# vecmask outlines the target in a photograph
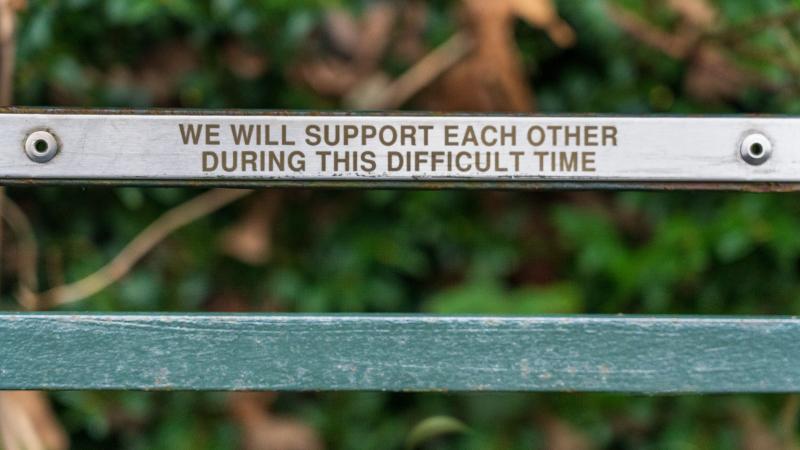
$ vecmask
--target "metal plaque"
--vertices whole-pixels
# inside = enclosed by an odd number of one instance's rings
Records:
[[[800,183],[800,118],[758,117],[671,117],[361,114],[246,112],[202,113],[191,111],[144,112],[33,110],[7,109],[0,113],[0,182],[10,183],[108,182],[126,184],[278,185],[544,187],[751,187],[793,189]]]

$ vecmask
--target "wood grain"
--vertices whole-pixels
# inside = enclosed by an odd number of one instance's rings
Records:
[[[430,391],[434,390],[483,391],[606,391],[659,393],[680,392],[783,392],[800,390],[800,320],[793,318],[723,318],[610,316],[518,317],[456,317],[413,315],[260,315],[90,314],[26,313],[0,315],[0,389],[350,390]]]

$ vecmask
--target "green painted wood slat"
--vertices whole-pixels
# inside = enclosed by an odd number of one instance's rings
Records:
[[[131,314],[0,313],[0,389],[353,390],[426,391],[444,390],[469,391],[605,391],[658,393],[681,392],[779,392],[800,391],[800,319],[785,317],[683,317],[591,316],[503,317],[404,315]]]

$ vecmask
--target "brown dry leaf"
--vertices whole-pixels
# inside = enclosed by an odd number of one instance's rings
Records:
[[[687,61],[687,72],[684,80],[684,89],[694,98],[708,102],[713,102],[738,98],[746,88],[763,84],[759,77],[746,71],[734,63],[726,54],[722,47],[706,36],[717,24],[717,12],[712,5],[704,0],[671,0],[667,3],[681,18],[673,31],[664,31],[626,10],[612,4],[608,5],[611,19],[625,32],[642,43],[661,51],[674,58]]]
[[[786,398],[778,419],[778,434],[785,444],[786,450],[796,450],[800,449],[800,441],[797,440],[795,431],[798,423],[798,419],[800,415],[800,394],[788,394]]]
[[[39,391],[2,391],[0,395],[0,442],[4,450],[66,450],[69,446],[67,435],[53,413],[46,395]]]
[[[328,46],[332,49],[334,53],[350,58],[357,53],[359,44],[361,29],[361,25],[354,15],[349,10],[338,8],[331,8],[325,15],[323,22],[323,39]]]
[[[318,37],[320,45],[326,50],[314,55],[301,59],[293,70],[301,80],[319,94],[334,97],[341,97],[346,95],[361,82],[376,70],[388,46],[394,21],[398,11],[393,3],[379,1],[371,3],[366,9],[362,17],[358,20],[349,12],[337,9],[327,14]]]
[[[669,33],[658,28],[629,11],[609,2],[607,5],[609,16],[616,25],[626,33],[635,39],[647,45],[665,53],[670,56],[677,59],[683,59],[687,58],[691,50],[697,43],[697,37],[696,33],[687,34],[683,33]]]
[[[741,446],[743,450],[788,450],[776,433],[756,412],[749,408],[738,408],[733,411],[734,415],[734,419],[737,424],[741,434]]]
[[[709,29],[717,23],[718,12],[707,0],[668,0],[667,5],[674,11],[680,15],[683,20],[698,28],[705,29]]]
[[[539,417],[537,421],[541,427],[545,438],[545,448],[552,450],[589,450],[595,448],[587,437],[573,426],[567,422],[555,416],[548,414],[544,414]]]
[[[380,1],[370,4],[361,20],[361,29],[359,35],[359,43],[355,57],[355,61],[359,66],[360,72],[368,74],[377,68],[390,42],[392,27],[396,19],[397,11],[395,4]]]
[[[220,245],[223,252],[247,264],[257,265],[265,263],[269,258],[272,246],[272,226],[280,205],[281,193],[274,191],[265,191],[260,195],[254,198],[250,203],[246,212],[237,223],[223,231],[220,238]]]
[[[574,42],[574,31],[556,13],[552,0],[464,0],[462,6],[466,32],[457,33],[460,37],[420,58],[408,72],[396,80],[390,80],[378,70],[379,63],[388,46],[392,26],[400,13],[400,37],[413,43],[401,53],[409,54],[418,53],[428,9],[420,2],[414,2],[400,12],[389,2],[378,2],[371,5],[360,22],[340,11],[329,15],[325,26],[332,51],[307,61],[300,62],[296,71],[306,83],[319,93],[345,99],[345,104],[359,108],[397,108],[425,87],[429,89],[420,106],[425,109],[473,111],[509,111],[524,112],[533,110],[533,98],[513,35],[513,20],[518,16],[535,26],[543,28],[559,46],[568,46]],[[472,47],[476,48],[470,57],[463,58],[462,49]],[[397,43],[396,49],[399,53],[403,47]]]
[[[0,42],[5,42],[12,38],[15,31],[16,19],[16,14],[27,6],[27,0],[0,0]]]
[[[349,109],[363,110],[378,109],[386,109],[387,95],[390,92],[392,80],[388,75],[381,71],[377,71],[357,83],[342,97],[342,102],[345,107]]]
[[[256,79],[265,73],[267,69],[267,59],[263,54],[253,50],[244,43],[238,40],[232,40],[225,43],[222,53],[222,57],[229,69],[240,78],[247,80]]]
[[[358,73],[353,65],[348,62],[332,57],[322,56],[312,60],[301,62],[296,69],[299,76],[312,90],[324,96],[336,97],[340,97],[346,94],[356,86],[362,78],[362,75]]]
[[[457,32],[445,42],[419,60],[399,77],[392,79],[382,72],[378,71],[354,87],[343,99],[343,104],[349,108],[360,109],[397,109],[457,64],[470,53],[473,46],[469,38],[462,32]]]
[[[572,29],[558,17],[550,0],[463,0],[463,13],[466,26],[471,34],[476,48],[474,52],[442,77],[428,92],[425,108],[446,110],[526,112],[534,110],[534,100],[513,34],[513,21],[515,16],[520,16],[534,26],[542,26],[558,45],[570,45],[575,38]]]
[[[26,8],[28,3],[27,0],[5,0],[13,11],[18,12],[22,11]]]
[[[427,50],[424,40],[424,36],[429,14],[427,4],[419,0],[410,0],[405,4],[400,13],[397,36],[393,44],[395,54],[400,60],[410,63],[416,61],[424,56]]]
[[[425,109],[460,111],[488,111],[527,112],[533,109],[533,95],[528,85],[513,37],[512,29],[513,19],[510,0],[485,1],[481,0],[464,0],[463,5],[463,13],[466,26],[473,38],[476,47],[471,54],[445,74],[425,92],[420,101]]]
[[[568,47],[574,44],[575,38],[575,34],[572,28],[558,16],[555,6],[551,0],[510,0],[511,7],[514,14],[534,27],[542,29],[547,33],[551,40],[561,47]]]
[[[268,392],[236,392],[229,395],[229,407],[231,414],[243,431],[243,450],[322,450],[324,446],[317,432],[309,426],[299,421],[270,414],[268,408],[277,394]]]
[[[7,106],[11,104],[13,96],[13,79],[16,54],[16,46],[15,33],[17,18],[17,13],[26,7],[26,0],[0,0],[0,105]]]
[[[684,87],[691,96],[700,100],[712,102],[724,99],[736,99],[745,88],[758,83],[758,80],[733,63],[726,55],[723,49],[714,42],[703,37],[718,24],[718,11],[706,0],[668,0],[668,6],[680,16],[681,20],[673,35],[684,42],[685,56],[689,58],[689,66],[684,82]]]
[[[341,98],[343,106],[353,109],[397,109],[464,57],[471,47],[462,33],[457,33],[446,42],[425,55],[422,43],[423,32],[427,14],[427,6],[420,1],[413,1],[400,11],[392,4],[385,2],[376,2],[366,11],[357,32],[355,19],[336,13],[327,21],[329,40],[340,56],[323,56],[302,65],[299,69],[303,79],[319,93]],[[396,22],[398,13],[402,13],[395,53],[406,52],[402,57],[413,59],[415,64],[395,80],[380,70],[379,64],[389,46],[392,25]],[[410,46],[401,47],[400,43],[412,42]],[[410,53],[417,53],[413,58]]]
[[[693,54],[689,68],[684,79],[684,87],[691,96],[697,99],[712,102],[724,99],[737,99],[746,88],[758,83],[757,79],[745,72],[725,57],[721,49],[711,44],[701,44]]]

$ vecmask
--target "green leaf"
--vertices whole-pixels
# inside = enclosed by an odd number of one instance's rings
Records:
[[[406,449],[410,450],[416,448],[420,445],[433,439],[441,436],[460,433],[464,433],[469,430],[467,426],[457,419],[447,416],[433,416],[425,419],[416,425],[410,432],[406,441]]]

